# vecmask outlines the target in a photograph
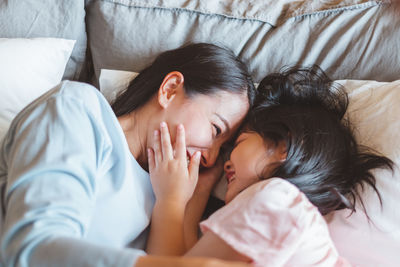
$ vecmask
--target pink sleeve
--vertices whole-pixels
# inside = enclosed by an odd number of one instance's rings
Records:
[[[242,192],[230,203],[216,212],[200,224],[202,232],[212,231],[234,249],[252,259],[256,266],[308,266],[348,266],[341,264],[342,260],[338,255],[330,238],[327,226],[321,214],[295,186],[280,178],[272,178],[253,185]]]

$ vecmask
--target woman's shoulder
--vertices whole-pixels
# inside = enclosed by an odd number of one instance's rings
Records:
[[[104,120],[114,121],[116,118],[111,107],[107,101],[97,88],[87,83],[71,81],[66,80],[60,83],[27,106],[20,112],[16,118],[16,120],[24,118],[27,116],[33,117],[35,113],[40,113],[44,110],[50,111],[45,114],[52,114],[56,117],[56,115],[72,116],[76,119],[83,118],[89,116],[94,118],[93,122],[100,122]]]
[[[71,81],[66,80],[62,82],[58,85],[52,90],[49,92],[55,97],[59,97],[67,99],[72,99],[83,103],[90,104],[101,101],[102,102],[106,102],[104,97],[97,88],[89,84],[81,82]]]
[[[103,132],[110,128],[105,126],[117,124],[117,120],[109,104],[97,89],[91,85],[85,83],[68,81],[63,81],[25,107],[13,120],[9,128],[7,135],[12,137],[18,132],[28,129],[38,129],[38,127],[50,127],[54,133],[59,131],[63,133],[76,130],[81,132],[91,127]],[[101,136],[105,136],[109,134],[103,134]]]

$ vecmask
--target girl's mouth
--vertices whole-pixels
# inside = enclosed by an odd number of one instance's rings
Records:
[[[227,172],[226,174],[226,178],[229,185],[233,180],[235,180],[236,176],[235,178],[235,173],[233,172]]]

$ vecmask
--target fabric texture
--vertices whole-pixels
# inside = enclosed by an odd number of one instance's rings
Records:
[[[132,266],[139,255],[143,255],[143,245],[136,242],[148,225],[155,200],[148,173],[143,170],[131,154],[122,129],[110,106],[98,90],[87,84],[66,81],[39,98],[16,116],[1,146],[0,155],[0,187],[2,207],[4,214],[1,241],[1,256],[4,266],[125,266]]]
[[[311,2],[306,0],[295,1],[289,0],[274,0],[252,1],[249,6],[250,1],[237,0],[221,1],[209,2],[211,1],[194,0],[189,1],[185,0],[170,0],[166,1],[154,0],[106,0],[106,1],[127,6],[132,6],[144,8],[175,9],[184,10],[196,13],[200,13],[208,15],[217,15],[224,16],[228,18],[239,19],[250,19],[263,21],[277,27],[289,18],[304,15],[321,11],[333,10],[351,8],[355,5],[363,4],[368,5],[390,1],[351,0],[341,0],[315,1]]]
[[[44,37],[61,38],[75,40],[76,44],[67,65],[63,79],[69,79],[78,80],[83,69],[87,45],[87,41],[85,25],[85,17],[84,0],[64,1],[44,0],[40,1],[20,0],[9,0],[5,1],[0,1],[0,38],[40,38]]]
[[[13,39],[5,38],[0,38],[0,92],[1,98],[0,103],[0,140],[2,139],[10,124],[15,115],[36,98],[60,83],[75,43],[75,41],[71,40],[51,38],[34,38],[30,39],[20,38]]]
[[[278,71],[284,66],[319,64],[332,79],[371,79],[385,81],[392,81],[398,79],[400,56],[396,51],[400,50],[400,44],[397,38],[400,34],[400,17],[386,1],[324,1],[316,1],[315,7],[307,1],[277,1],[272,4],[267,1],[190,1],[101,0],[90,2],[87,7],[87,24],[89,41],[97,83],[101,69],[117,69],[138,72],[151,63],[158,54],[166,50],[174,49],[190,42],[208,42],[229,48],[248,65],[255,82],[259,82],[267,74]]]
[[[295,186],[280,178],[273,178],[256,183],[239,194],[227,205],[216,212],[200,224],[202,232],[211,231],[238,252],[252,259],[255,266],[351,266],[348,262],[339,256],[330,237],[326,222],[316,207],[311,204],[303,193],[298,190]]]

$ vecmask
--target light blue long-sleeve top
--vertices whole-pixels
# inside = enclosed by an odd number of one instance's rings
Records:
[[[65,81],[26,107],[14,120],[0,148],[0,192],[3,212],[3,221],[1,240],[1,256],[4,266],[39,267],[54,266],[133,266],[138,256],[143,255],[144,242],[138,242],[145,235],[155,200],[148,173],[142,169],[131,153],[121,127],[110,106],[98,90],[87,84]]]

